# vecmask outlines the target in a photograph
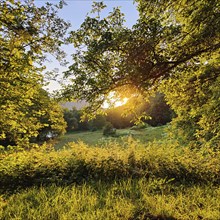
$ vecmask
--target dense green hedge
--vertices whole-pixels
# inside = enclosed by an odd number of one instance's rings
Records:
[[[81,183],[85,181],[97,180],[112,181],[118,179],[130,178],[155,177],[171,179],[175,182],[187,183],[198,182],[205,183],[209,182],[215,184],[220,184],[220,152],[216,152],[205,147],[198,150],[192,150],[188,148],[180,148],[177,144],[167,143],[160,144],[156,143],[152,143],[146,146],[129,138],[123,145],[116,143],[109,143],[101,148],[88,146],[83,143],[71,143],[67,149],[59,151],[49,150],[45,148],[31,150],[11,153],[2,153],[0,156],[0,188],[4,190],[8,189],[53,183],[63,184],[76,183]]]

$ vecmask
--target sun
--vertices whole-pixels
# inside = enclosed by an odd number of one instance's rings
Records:
[[[111,107],[115,107],[113,108],[121,106],[127,103],[128,99],[129,98],[124,98],[120,100],[119,99],[111,98],[107,101],[107,100],[103,103],[102,107],[106,109],[110,108]]]
[[[128,99],[129,98],[124,98],[120,101],[116,101],[114,104],[115,107],[118,107],[123,105],[127,103]]]

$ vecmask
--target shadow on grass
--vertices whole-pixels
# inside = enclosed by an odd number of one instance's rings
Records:
[[[128,220],[139,220],[137,219],[146,220],[177,220],[177,219],[171,216],[161,215],[153,215],[149,213],[137,212],[136,212],[133,217]]]

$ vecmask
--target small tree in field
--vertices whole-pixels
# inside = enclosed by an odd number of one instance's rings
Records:
[[[107,122],[103,130],[103,135],[108,136],[114,136],[116,134],[116,130],[110,122]]]

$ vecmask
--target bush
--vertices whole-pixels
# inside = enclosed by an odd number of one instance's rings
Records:
[[[132,126],[131,130],[139,130],[151,127],[149,124],[145,123],[142,123],[134,126]]]
[[[96,147],[90,147],[82,143],[73,143],[69,144],[70,149],[58,151],[43,149],[32,149],[28,151],[0,154],[0,187],[1,191],[9,189],[15,189],[19,187],[25,187],[35,185],[45,185],[53,183],[63,184],[76,183],[81,183],[90,180],[97,180],[112,181],[127,178],[158,178],[175,179],[172,181],[186,184],[197,183],[203,183],[220,184],[220,152],[214,151],[204,147],[202,150],[192,150],[186,147],[181,149],[178,145],[169,143],[161,144],[152,143],[147,146],[135,141],[131,137],[122,143],[109,142],[104,148]]]
[[[93,127],[90,127],[90,131],[93,132],[97,131],[99,129],[95,126],[91,126]]]
[[[106,123],[106,124],[103,130],[103,135],[108,136],[115,136],[116,134],[116,130],[110,122]]]

